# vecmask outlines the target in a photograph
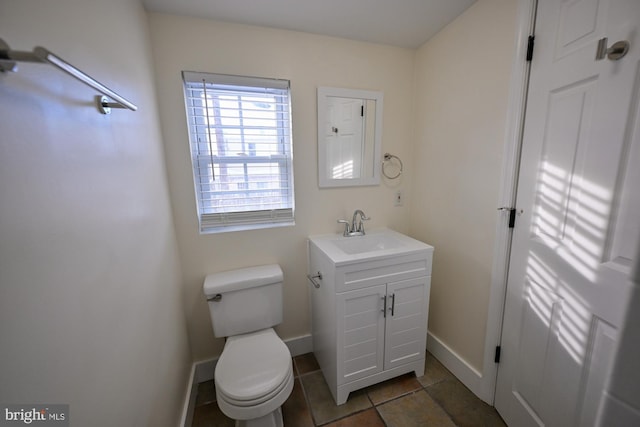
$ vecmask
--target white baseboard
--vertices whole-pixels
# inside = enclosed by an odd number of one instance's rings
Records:
[[[196,399],[197,393],[197,382],[194,381],[196,368],[193,363],[188,381],[187,394],[185,397],[183,407],[180,426],[185,427],[191,427],[193,420]]]
[[[313,351],[313,342],[311,334],[307,334],[302,336],[283,340],[289,349],[291,354],[293,357],[309,353]]]
[[[194,363],[195,371],[195,375],[194,380],[196,385],[213,379],[216,365],[219,357],[214,357],[214,358]]]
[[[194,409],[196,400],[198,384],[213,379],[218,357],[193,363],[189,381],[188,394],[185,398],[185,402],[183,410],[182,423],[182,427],[190,427],[192,423]],[[313,351],[312,342],[312,338],[310,334],[285,340],[284,341],[293,357],[311,352]]]
[[[459,355],[445,344],[436,336],[428,331],[427,345],[427,349],[434,356],[468,388],[478,397],[489,404],[492,404],[492,396],[487,395],[486,390],[486,386],[484,385],[485,379],[482,374],[469,364]]]

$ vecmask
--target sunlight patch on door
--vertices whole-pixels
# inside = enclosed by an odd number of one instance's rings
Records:
[[[547,161],[543,161],[539,173],[538,192],[532,218],[533,240],[538,240],[548,249],[553,251],[564,261],[566,266],[578,273],[585,279],[591,282],[596,282],[598,270],[603,261],[603,250],[610,215],[609,208],[612,195],[610,191],[592,182],[581,176],[569,173]]]

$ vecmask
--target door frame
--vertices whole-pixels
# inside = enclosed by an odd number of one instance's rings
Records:
[[[526,113],[526,105],[529,83],[530,63],[526,59],[529,36],[534,34],[537,0],[518,0],[516,21],[515,48],[509,90],[500,187],[497,208],[504,207],[515,208],[523,130]],[[482,376],[478,389],[474,390],[479,397],[489,404],[494,405],[498,370],[498,365],[494,360],[496,347],[500,345],[501,340],[511,246],[513,230],[508,227],[509,221],[509,211],[496,210],[497,217],[493,255],[488,313],[486,330]]]

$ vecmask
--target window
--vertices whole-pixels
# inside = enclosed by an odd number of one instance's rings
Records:
[[[201,232],[220,232],[289,225],[294,224],[294,204],[289,81],[205,73],[183,72],[183,76],[192,161],[199,219]]]

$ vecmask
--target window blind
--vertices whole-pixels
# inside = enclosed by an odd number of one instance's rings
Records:
[[[193,72],[182,72],[197,205],[201,232],[225,231],[294,224],[294,204],[289,81],[272,79]]]

